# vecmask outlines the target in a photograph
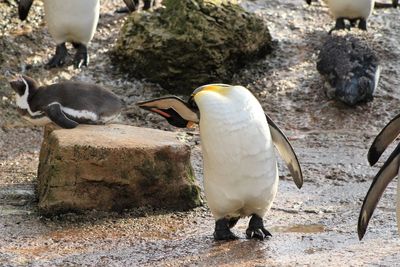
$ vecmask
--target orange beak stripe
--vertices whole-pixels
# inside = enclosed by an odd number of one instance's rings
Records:
[[[164,112],[161,110],[154,108],[152,108],[151,111],[152,111],[159,114],[164,117],[169,118],[171,117],[171,115],[165,112]]]

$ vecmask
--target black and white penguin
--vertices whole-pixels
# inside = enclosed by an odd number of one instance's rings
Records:
[[[36,81],[29,77],[20,75],[16,79],[10,82],[11,87],[16,93],[16,104],[20,113],[26,119],[35,125],[41,126],[53,122],[61,127],[70,129],[75,127],[79,124],[104,124],[113,120],[118,116],[122,108],[122,101],[113,93],[100,86],[81,82],[72,82],[70,81],[58,83],[47,86],[39,86]]]
[[[204,185],[207,202],[216,221],[214,236],[216,240],[228,240],[237,238],[230,230],[240,218],[250,216],[251,218],[246,233],[247,238],[257,238],[262,240],[271,234],[264,228],[263,217],[270,208],[277,192],[278,186],[278,176],[277,161],[274,149],[274,144],[288,166],[298,188],[302,187],[303,181],[302,172],[295,153],[288,140],[282,132],[270,118],[266,115],[257,99],[245,87],[220,84],[212,84],[197,88],[187,103],[176,97],[167,97],[138,103],[139,107],[161,115],[171,124],[178,127],[185,127],[193,123],[199,123],[201,143],[204,163]]]
[[[96,30],[99,18],[100,4],[100,0],[43,0],[45,13],[45,19],[50,33],[57,45],[55,54],[46,65],[50,68],[61,66],[65,63],[65,59],[68,54],[66,46],[66,42],[71,42],[77,51],[74,57],[74,66],[78,68],[82,66],[87,66],[89,59],[87,49],[88,44],[92,39]],[[18,8],[20,20],[25,20],[32,4],[34,0],[20,0]],[[129,9],[135,6],[133,0],[123,0]]]
[[[389,183],[399,174],[400,160],[400,145],[399,143],[374,178],[373,181],[365,198],[359,215],[358,226],[358,234],[360,241],[364,236],[372,215],[384,191]],[[371,166],[375,164],[388,146],[396,139],[400,132],[400,113],[395,118],[390,121],[376,137],[368,152],[368,160]],[[400,234],[400,178],[398,176],[396,210],[398,231]]]
[[[344,30],[346,27],[345,20],[350,20],[350,26],[354,27],[357,21],[359,21],[358,27],[363,30],[367,30],[367,21],[373,10],[375,1],[373,0],[323,0],[328,7],[330,12],[336,21],[336,26],[329,31],[329,33],[335,30]],[[309,4],[311,4],[312,0],[304,0]],[[395,0],[393,1],[399,1]]]

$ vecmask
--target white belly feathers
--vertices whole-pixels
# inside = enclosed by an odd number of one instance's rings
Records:
[[[335,19],[343,17],[350,18],[363,18],[367,19],[371,15],[374,5],[375,0],[323,0],[328,6],[331,12]]]
[[[96,29],[99,17],[100,5],[99,0],[44,0],[45,16],[49,31],[57,43],[57,44],[67,42],[78,42],[87,45],[93,37]]]

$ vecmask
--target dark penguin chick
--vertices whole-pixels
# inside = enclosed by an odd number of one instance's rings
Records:
[[[48,123],[53,122],[63,128],[73,128],[80,124],[104,124],[112,120],[118,116],[122,108],[122,101],[113,93],[97,85],[80,82],[72,82],[70,81],[58,83],[47,86],[39,86],[36,81],[29,77],[20,75],[16,79],[10,82],[11,87],[16,93],[16,104],[21,115],[26,119],[36,125],[42,126]]]
[[[379,82],[380,72],[379,60],[375,54],[366,42],[350,35],[345,36],[329,36],[327,40],[323,45],[320,51],[317,64],[317,69],[322,76],[326,79],[326,93],[329,98],[335,98],[351,106],[361,102],[373,101],[373,95]]]

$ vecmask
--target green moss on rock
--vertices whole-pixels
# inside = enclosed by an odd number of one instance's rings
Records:
[[[122,70],[138,78],[145,78],[150,81],[158,83],[166,89],[174,93],[191,93],[194,87],[214,82],[224,82],[229,83],[232,77],[244,64],[264,56],[272,50],[271,37],[267,27],[260,18],[243,10],[240,6],[232,4],[220,4],[221,1],[193,0],[164,0],[165,9],[159,9],[153,13],[137,13],[130,16],[123,27],[115,47],[111,53],[113,61]]]

